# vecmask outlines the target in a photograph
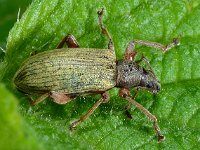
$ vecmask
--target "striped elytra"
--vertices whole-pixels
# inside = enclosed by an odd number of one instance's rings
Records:
[[[32,94],[41,94],[50,91],[55,91],[60,93],[71,94],[76,94],[80,95],[83,93],[99,92],[108,90],[116,85],[116,57],[114,51],[109,49],[78,48],[65,48],[61,49],[57,49],[43,52],[30,57],[24,62],[22,66],[17,72],[14,77],[14,82],[17,88],[21,91],[25,93]]]

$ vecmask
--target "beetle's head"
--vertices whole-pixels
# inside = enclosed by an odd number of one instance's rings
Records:
[[[144,69],[144,68],[139,66],[136,62],[126,60],[122,60],[117,62],[117,84],[116,86],[125,88],[129,88],[138,87],[146,89],[151,92],[156,93],[160,91],[160,83],[157,79],[153,71]]]
[[[150,70],[145,70],[143,67],[143,72],[141,77],[140,86],[144,88],[153,93],[156,93],[160,91],[160,87],[161,87],[160,83],[157,79],[154,73]]]

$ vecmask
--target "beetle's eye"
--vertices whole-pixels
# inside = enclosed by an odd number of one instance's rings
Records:
[[[152,88],[153,86],[153,84],[154,83],[150,82],[145,86],[148,88]]]

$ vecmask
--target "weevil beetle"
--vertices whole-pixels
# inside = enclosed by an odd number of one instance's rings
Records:
[[[116,60],[113,42],[111,37],[102,20],[104,10],[102,9],[97,12],[99,21],[99,25],[102,32],[109,40],[108,49],[86,48],[79,48],[79,45],[74,36],[68,35],[58,44],[57,49],[47,51],[34,55],[27,59],[16,73],[14,77],[14,83],[18,90],[31,95],[41,95],[31,104],[35,105],[43,101],[48,97],[51,97],[53,101],[59,104],[65,104],[76,98],[78,96],[93,94],[101,94],[101,98],[93,106],[88,112],[70,125],[70,129],[74,128],[92,114],[100,104],[108,101],[109,99],[108,90],[114,87],[120,88],[119,92],[119,96],[126,100],[137,107],[142,112],[153,122],[153,126],[158,137],[159,142],[165,139],[161,133],[156,117],[133,99],[130,93],[130,88],[138,88],[136,89],[145,88],[151,92],[156,93],[160,91],[160,84],[153,72],[152,69],[146,70],[139,64],[142,60],[148,64],[147,60],[143,56],[140,61],[135,61],[134,59],[137,53],[135,49],[135,44],[139,44],[161,49],[164,53],[165,52],[178,44],[178,40],[174,39],[169,45],[165,46],[159,43],[151,42],[150,41],[136,40],[130,41],[125,51],[124,58],[123,60]],[[65,42],[68,46],[68,48],[63,48]]]

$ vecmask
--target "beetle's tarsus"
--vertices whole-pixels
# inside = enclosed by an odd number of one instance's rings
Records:
[[[158,143],[160,143],[165,140],[165,136],[161,134],[159,135],[158,136]]]
[[[174,47],[180,45],[180,37],[176,37],[178,38],[174,38],[170,44],[166,45],[166,46],[164,50],[164,52],[165,52]]]
[[[75,127],[82,122],[87,118],[98,108],[100,104],[107,102],[109,100],[109,96],[105,91],[102,95],[101,99],[100,99],[88,110],[89,111],[77,120],[72,123],[71,122],[70,129],[76,128]]]
[[[125,110],[125,115],[126,115],[128,119],[133,119],[132,114],[128,111],[130,110]]]
[[[125,115],[126,115],[128,119],[132,119],[133,118],[130,112],[129,111],[131,104],[132,103],[128,103],[124,108]]]
[[[78,123],[78,120],[77,120],[73,122],[72,122],[70,126],[69,125],[69,130],[72,131],[76,130],[76,127]]]
[[[180,41],[179,38],[174,38],[173,41],[174,45],[180,45]]]
[[[97,13],[99,16],[103,15],[104,9],[105,8],[101,8],[101,10],[97,11]]]
[[[158,141],[159,143],[165,140],[165,136],[161,133],[157,120],[157,119],[154,115],[150,114],[151,115],[148,114],[144,114],[147,116],[148,116],[149,119],[153,122],[153,126],[155,131],[158,138]]]

